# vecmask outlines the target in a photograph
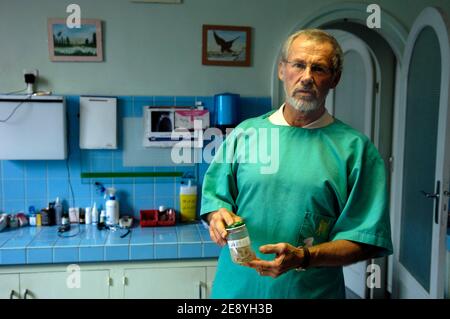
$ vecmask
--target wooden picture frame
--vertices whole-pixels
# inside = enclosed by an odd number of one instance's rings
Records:
[[[98,62],[103,61],[102,30],[101,20],[95,19],[81,19],[81,28],[69,28],[66,23],[66,19],[50,18],[48,21],[48,40],[49,56],[51,61],[83,61]]]
[[[251,38],[251,27],[243,26],[206,25],[203,25],[202,34],[202,65],[209,65],[234,66],[250,66]]]

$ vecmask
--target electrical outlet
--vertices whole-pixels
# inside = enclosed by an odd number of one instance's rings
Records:
[[[24,75],[31,74],[35,76],[37,79],[38,75],[38,69],[23,69],[23,73]]]
[[[36,69],[23,69],[24,79],[27,86],[27,92],[28,94],[32,94],[35,92],[34,89],[34,84],[35,84],[38,77],[38,70]]]

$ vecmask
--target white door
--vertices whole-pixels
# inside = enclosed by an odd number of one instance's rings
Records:
[[[374,66],[375,62],[367,46],[361,39],[350,33],[338,30],[326,30],[334,36],[341,46],[344,54],[344,60],[343,71],[340,82],[336,88],[330,91],[326,101],[326,106],[329,112],[337,118],[368,136],[373,142],[373,125],[374,103],[375,99],[374,94],[375,73]],[[343,268],[346,287],[357,295],[362,298],[369,298],[369,293],[366,283],[367,270],[368,261],[363,261]]]
[[[413,25],[406,44],[400,77],[400,90],[401,106],[396,112],[394,143],[394,196],[396,200],[393,211],[395,215],[394,236],[393,298],[442,298],[444,293],[445,273],[445,237],[447,222],[445,194],[449,187],[450,155],[449,72],[450,68],[449,27],[441,13],[436,8],[426,8],[418,17]]]

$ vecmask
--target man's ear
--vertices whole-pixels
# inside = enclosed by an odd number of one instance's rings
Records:
[[[340,80],[341,76],[341,72],[337,72],[339,73],[336,73],[333,77],[331,85],[331,87],[329,88],[334,89],[336,87]]]
[[[278,76],[281,81],[284,81],[284,71],[283,66],[281,60],[278,65]]]

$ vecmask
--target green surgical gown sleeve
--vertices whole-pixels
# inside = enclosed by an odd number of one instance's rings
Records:
[[[204,179],[203,184],[200,216],[204,217],[209,213],[218,209],[219,208],[225,208],[232,212],[236,212],[236,206],[235,199],[237,195],[237,190],[235,174],[233,171],[235,167],[233,159],[234,155],[235,141],[235,137],[232,132],[220,146],[210,165]]]
[[[377,258],[392,254],[392,248],[388,207],[386,177],[385,168],[383,159],[379,155],[373,144],[367,141],[364,145],[357,149],[357,154],[348,169],[348,198],[330,234],[330,240],[335,240],[344,239],[372,245],[379,247]]]

